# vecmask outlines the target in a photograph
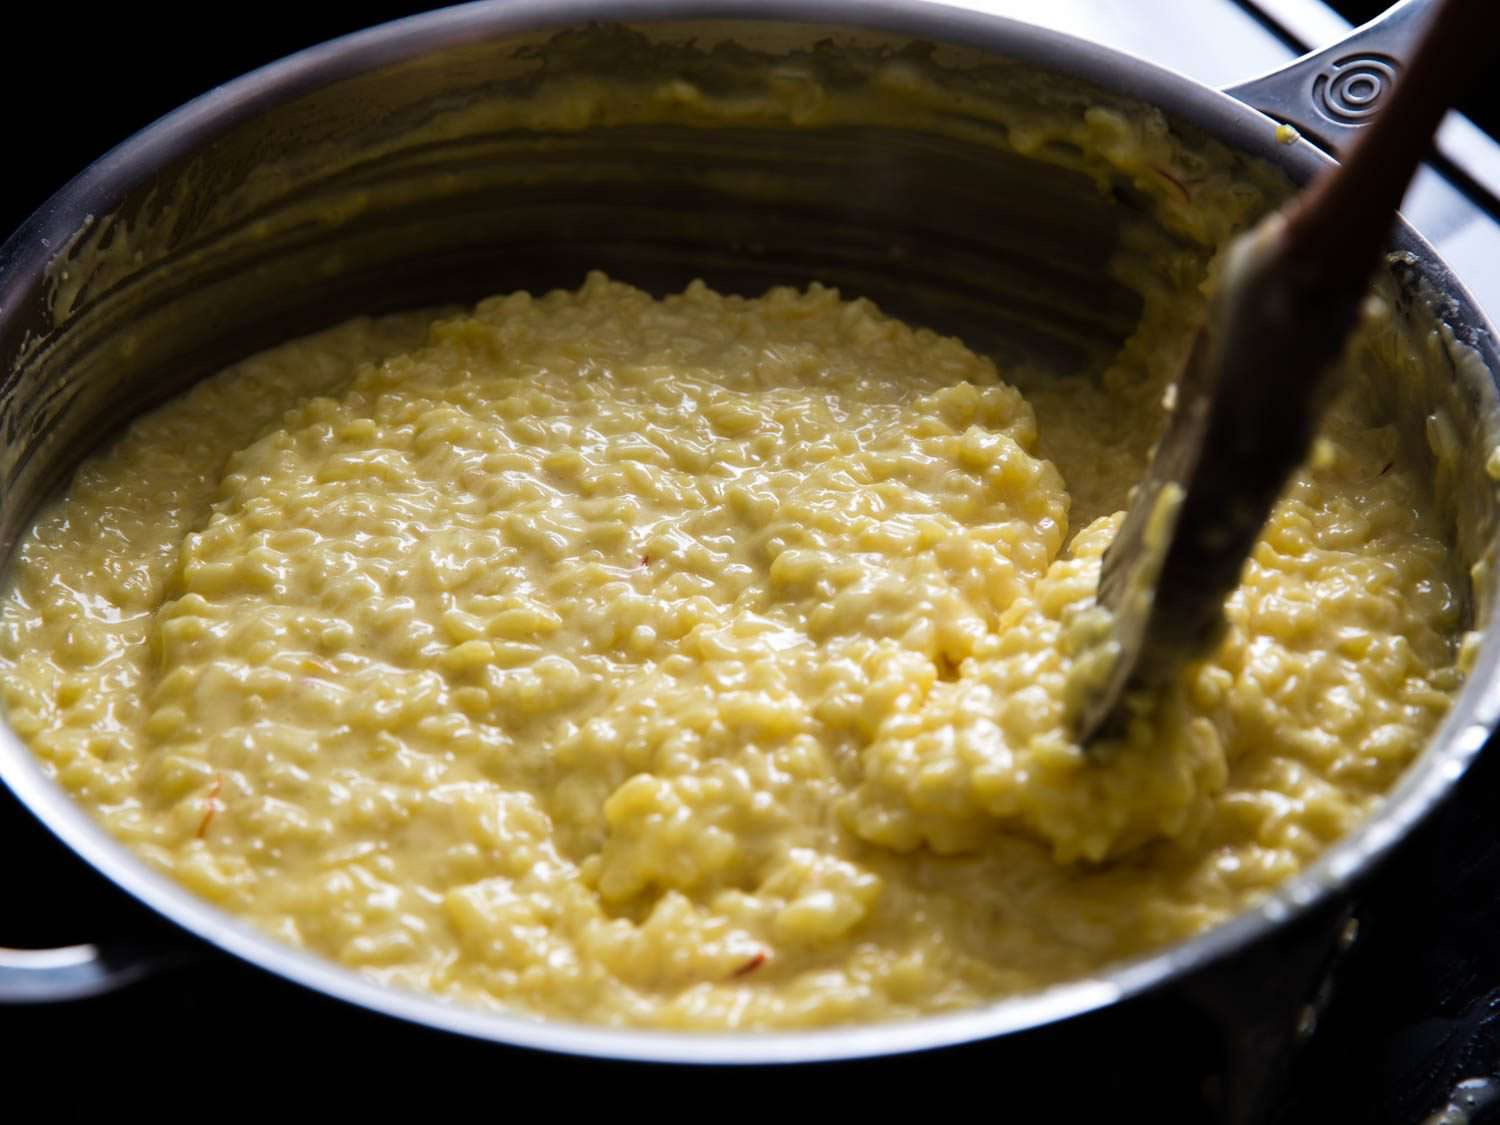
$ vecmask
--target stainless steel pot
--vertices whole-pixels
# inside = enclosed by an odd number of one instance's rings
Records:
[[[1090,43],[1007,20],[910,0],[510,0],[422,15],[304,52],[200,98],[109,153],[56,195],[0,248],[0,553],[6,559],[38,506],[101,437],[134,414],[247,352],[351,314],[576,282],[588,267],[664,289],[699,275],[733,291],[816,277],[874,297],[895,313],[962,335],[977,347],[1086,361],[1128,332],[1137,304],[1103,272],[1132,203],[1123,185],[1113,201],[1064,166],[1021,159],[1000,144],[872,123],[831,129],[668,122],[530,131],[466,107],[505,104],[546,74],[702,71],[702,59],[662,43],[735,41],[764,59],[813,50],[837,73],[848,52],[907,52],[914,41],[937,45],[924,58],[959,82],[1006,59],[1095,87],[1101,99],[1133,99],[1160,107],[1183,135],[1223,143],[1305,182],[1329,159],[1307,140],[1282,144],[1258,104],[1336,152],[1374,108],[1426,0],[1408,0],[1346,42],[1228,94]],[[1445,798],[1500,718],[1500,632],[1493,623],[1493,566],[1476,572],[1475,625],[1485,636],[1468,685],[1431,745],[1371,821],[1254,909],[1199,938],[1084,981],[958,1014],[887,1025],[804,1033],[689,1035],[583,1027],[484,1013],[389,989],[265,937],[155,873],[103,832],[53,783],[12,733],[0,727],[0,777],[51,830],[100,873],[194,936],[273,973],[371,1010],[484,1039],[611,1059],[739,1063],[851,1059],[1077,1026],[1079,1017],[1167,997],[1232,1029],[1224,1103],[1235,1117],[1251,1114],[1283,1027],[1314,1001],[1359,880]],[[1497,542],[1495,486],[1482,469],[1495,422],[1500,353],[1481,313],[1426,243],[1403,223],[1395,234],[1390,281],[1407,328],[1440,358],[1411,411],[1447,410],[1469,453],[1441,483],[1456,550],[1469,565],[1489,558]],[[152,958],[82,945],[67,950],[0,952],[0,1000],[48,1001],[112,988],[150,971]],[[598,21],[628,24],[639,37],[608,42],[553,38]],[[1273,965],[1281,989],[1260,986]]]

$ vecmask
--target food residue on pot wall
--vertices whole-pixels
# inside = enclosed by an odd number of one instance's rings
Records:
[[[1251,559],[1220,650],[1186,670],[1157,717],[1093,760],[1070,741],[1064,710],[1068,631],[1090,607],[1100,557],[1153,442],[1218,246],[1275,197],[1270,177],[1215,146],[1186,146],[1155,113],[1050,94],[1039,76],[1001,68],[1003,91],[936,88],[921,58],[861,58],[861,82],[825,83],[806,59],[757,88],[707,82],[692,64],[672,81],[628,91],[584,76],[539,83],[530,98],[458,111],[423,124],[433,135],[521,119],[555,128],[709,120],[821,128],[875,117],[998,143],[1087,171],[1106,192],[1128,181],[1171,237],[1139,233],[1114,265],[1144,300],[1139,328],[1101,371],[1001,370],[955,340],[909,328],[865,302],[817,285],[744,300],[697,284],[663,301],[595,274],[576,292],[493,297],[469,313],[359,320],[246,360],[147,417],[87,466],[26,540],[0,620],[5,712],[46,765],[109,829],[189,887],[274,934],[387,980],[464,1000],[595,1022],[696,1028],[813,1026],[953,1009],[1079,977],[1215,925],[1309,863],[1367,813],[1425,743],[1457,688],[1467,594],[1385,390],[1398,357],[1387,325],[1368,324],[1313,463],[1294,479]]]

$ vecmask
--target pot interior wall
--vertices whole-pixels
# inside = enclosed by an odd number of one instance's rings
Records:
[[[261,106],[252,95],[210,125],[189,113],[156,138],[156,151],[104,160],[73,211],[47,213],[0,254],[14,275],[0,301],[0,559],[9,558],[21,529],[88,451],[130,418],[225,364],[274,343],[357,314],[461,302],[508,290],[576,286],[591,268],[663,293],[701,276],[717,289],[747,294],[815,279],[876,301],[890,313],[959,337],[1006,363],[1037,361],[1065,374],[1095,371],[1136,326],[1142,300],[1113,267],[1140,237],[1171,241],[1127,177],[1101,178],[1063,152],[1022,153],[1012,129],[972,109],[976,95],[1013,89],[1060,109],[1125,100],[1062,77],[1038,93],[1034,70],[996,58],[867,32],[761,22],[550,31],[469,42],[309,88],[299,96]],[[1493,536],[1493,485],[1473,463],[1437,464],[1418,424],[1411,445],[1430,465],[1465,565],[1479,561]],[[1447,409],[1462,443],[1478,442],[1491,424],[1493,387],[1435,356],[1432,380],[1403,394],[1398,406],[1414,419]],[[871,77],[904,60],[950,84],[953,103],[938,107]],[[882,111],[867,122],[817,115],[819,91],[834,96],[868,85]],[[1413,338],[1432,338],[1433,315],[1424,301],[1401,301],[1399,313]],[[32,276],[15,265],[45,230],[57,257]],[[695,111],[697,93],[738,109],[716,120]],[[625,93],[613,103],[591,96],[612,83]],[[1424,280],[1408,276],[1397,288],[1414,293]]]
[[[49,217],[65,251],[15,299],[0,328],[0,497],[0,557],[7,557],[38,504],[106,433],[205,374],[258,349],[354,315],[474,300],[499,291],[576,286],[591,268],[662,293],[700,277],[722,291],[756,295],[772,285],[821,281],[1010,361],[1034,357],[1063,370],[1088,370],[1117,348],[1136,323],[1141,300],[1106,270],[1130,211],[1081,172],[1019,156],[1009,149],[891,125],[796,126],[663,122],[518,127],[505,109],[571,66],[591,78],[628,65],[635,85],[684,73],[681,53],[626,41],[627,53],[548,49],[523,39],[463,47],[451,68],[425,60],[346,80],[243,120],[206,146],[128,184],[126,167],[87,213]],[[808,51],[825,30],[807,27],[793,37]]]

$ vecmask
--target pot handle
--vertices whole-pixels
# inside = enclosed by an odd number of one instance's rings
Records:
[[[1274,119],[1289,125],[1337,158],[1341,156],[1388,99],[1392,84],[1407,62],[1418,35],[1435,8],[1435,0],[1401,0],[1379,16],[1331,46],[1307,54],[1266,75],[1223,89],[1229,94]]]
[[[17,949],[0,947],[0,1004],[48,1003],[80,999],[114,991],[160,971],[176,967],[196,959],[192,951],[151,949],[129,945],[100,946],[86,944],[50,949]]]

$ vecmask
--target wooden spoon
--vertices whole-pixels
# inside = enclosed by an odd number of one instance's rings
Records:
[[[1437,6],[1388,102],[1342,164],[1323,174],[1297,197],[1230,244],[1216,292],[1175,392],[1175,407],[1145,478],[1134,493],[1123,524],[1102,562],[1097,606],[1080,618],[1071,637],[1075,661],[1069,692],[1075,734],[1083,744],[1121,732],[1130,714],[1151,707],[1152,690],[1217,641],[1224,629],[1223,604],[1290,473],[1306,456],[1332,381],[1327,377],[1353,327],[1403,194],[1445,112],[1500,40],[1500,4],[1495,0],[1447,0]]]

